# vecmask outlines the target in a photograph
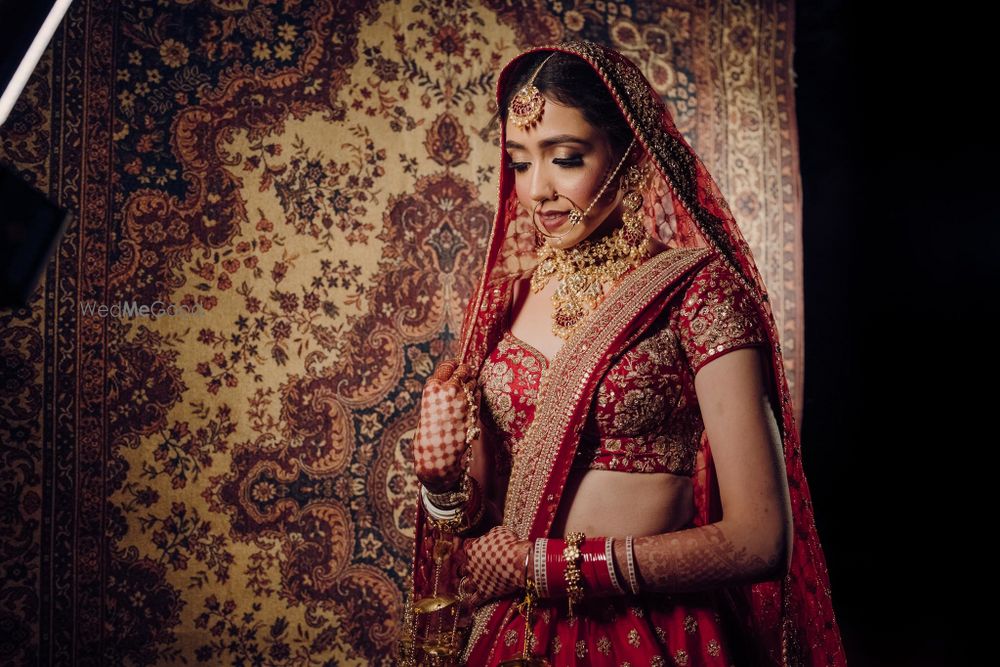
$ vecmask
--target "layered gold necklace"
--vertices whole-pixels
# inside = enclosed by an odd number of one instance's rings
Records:
[[[623,223],[611,233],[597,240],[588,238],[567,249],[558,249],[546,243],[539,252],[540,260],[530,279],[532,292],[537,293],[544,289],[550,278],[557,277],[560,282],[552,297],[553,307],[552,332],[564,340],[569,338],[586,316],[596,308],[605,295],[605,283],[613,283],[628,271],[639,265],[651,255],[651,248],[642,222],[640,184],[646,174],[633,167],[626,174],[627,192],[623,200]]]

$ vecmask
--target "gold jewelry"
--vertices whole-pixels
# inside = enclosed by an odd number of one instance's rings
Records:
[[[476,526],[482,518],[484,513],[485,503],[479,503],[475,515],[471,517],[467,512],[463,511],[451,518],[437,519],[429,515],[427,520],[436,528],[445,533],[456,535],[462,535]]]
[[[479,436],[480,432],[478,417],[480,392],[477,383],[475,391],[471,389],[467,383],[462,384],[468,406],[465,441],[468,446]],[[467,465],[471,465],[472,459],[472,451],[470,446],[467,451],[469,451]]]
[[[471,580],[468,576],[463,576],[459,582],[457,588],[457,592],[459,600],[466,600],[475,592],[475,588],[473,585],[472,591],[466,591],[466,588]]]
[[[566,545],[563,552],[563,557],[566,562],[565,578],[568,601],[568,614],[571,619],[573,615],[572,604],[578,602],[583,599],[584,593],[582,585],[583,581],[580,565],[582,554],[580,548],[585,538],[584,532],[570,532],[566,538]]]
[[[521,88],[511,101],[508,107],[509,118],[514,125],[520,128],[529,127],[539,120],[543,111],[545,99],[533,83],[537,75],[546,62],[558,52],[553,52],[535,69],[527,83]]]
[[[467,472],[463,477],[461,481],[458,489],[439,493],[434,493],[427,490],[425,494],[426,498],[437,508],[443,510],[450,510],[459,507],[468,501],[471,491],[470,476]]]
[[[525,638],[521,657],[509,659],[499,663],[499,667],[549,667],[551,663],[544,656],[532,655],[534,645],[533,622],[532,618],[534,609],[538,596],[534,583],[530,577],[526,583],[524,600],[514,604],[514,608],[521,613],[525,620]]]
[[[608,186],[620,170],[636,141],[635,135],[632,140],[615,169],[604,182],[601,189],[593,199],[585,210],[581,212],[577,208],[569,213],[569,221],[574,225],[582,223],[596,202],[600,200]]]
[[[651,252],[643,224],[641,190],[648,171],[632,165],[623,178],[623,187],[627,188],[623,201],[623,223],[611,233],[596,241],[588,237],[568,250],[555,248],[547,244],[539,251],[540,262],[531,276],[531,289],[536,293],[542,290],[552,276],[557,276],[561,282],[553,295],[553,334],[567,340],[587,314],[595,308],[604,295],[605,283],[613,283],[622,275],[648,258]]]
[[[485,512],[486,503],[477,481],[474,477],[466,475],[467,483],[469,487],[469,493],[475,508],[468,507],[464,504],[446,511],[433,511],[425,504],[427,511],[427,517],[432,526],[448,534],[460,535],[474,528],[481,520]],[[426,491],[421,491],[427,496]]]
[[[600,190],[590,203],[585,210],[581,210],[574,202],[564,195],[553,191],[552,200],[562,197],[571,202],[572,209],[567,216],[571,226],[563,234],[556,236],[548,233],[537,224],[536,215],[538,208],[546,200],[540,200],[532,210],[532,222],[536,229],[542,236],[556,240],[560,240],[572,231],[575,226],[582,223],[596,202],[600,200],[608,186],[618,173],[625,162],[636,140],[634,136],[632,140],[616,167],[604,181]]]
[[[537,222],[537,212],[539,207],[549,199],[538,201],[532,210],[532,221],[537,233],[543,237],[559,241],[573,231],[573,229],[581,220],[575,217],[571,219],[571,225],[559,236],[547,233]],[[571,209],[570,214],[571,216],[579,210],[576,204],[569,198],[554,191],[550,200],[556,200],[560,198],[564,198],[571,203]]]
[[[459,607],[456,603],[461,601],[461,582],[459,586],[460,597],[439,593],[440,574],[445,561],[454,549],[449,541],[435,541],[433,549],[434,570],[432,595],[414,602],[411,576],[411,591],[404,615],[404,624],[407,636],[399,642],[397,654],[398,664],[402,667],[418,667],[418,657],[432,656],[433,665],[456,665],[458,656],[461,649],[458,632]],[[443,627],[450,620],[450,632]],[[429,664],[421,660],[420,665]]]

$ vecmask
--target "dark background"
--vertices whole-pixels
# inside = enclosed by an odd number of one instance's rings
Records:
[[[985,625],[992,617],[992,523],[978,518],[991,486],[989,456],[999,438],[983,417],[995,411],[993,347],[997,329],[997,255],[1000,244],[1000,211],[995,200],[998,144],[992,93],[998,36],[990,22],[966,5],[952,16],[912,3],[796,2],[796,98],[804,195],[806,366],[802,435],[805,467],[813,492],[818,527],[827,555],[834,601],[850,665],[972,665],[996,633]]]
[[[5,89],[54,4],[54,0],[32,0],[28,2],[21,0],[0,0],[0,53],[0,91]]]

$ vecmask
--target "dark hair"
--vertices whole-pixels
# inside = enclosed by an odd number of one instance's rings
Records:
[[[528,81],[537,66],[545,59],[549,58],[533,81],[540,92],[562,104],[579,109],[589,123],[606,131],[614,155],[620,158],[632,140],[633,132],[604,83],[589,64],[577,56],[562,52],[539,51],[528,55],[521,59],[509,78],[505,89],[501,91],[500,105],[488,127],[493,128],[498,118],[502,123],[506,121],[509,104],[513,97]]]

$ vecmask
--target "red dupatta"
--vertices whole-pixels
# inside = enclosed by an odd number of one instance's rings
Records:
[[[782,439],[794,520],[793,556],[790,572],[781,580],[727,588],[766,665],[842,665],[846,662],[831,599],[825,559],[816,531],[778,336],[768,297],[751,252],[712,176],[676,127],[665,105],[636,66],[615,50],[589,41],[576,40],[529,49],[511,60],[501,71],[497,84],[497,101],[511,78],[526,68],[525,56],[540,51],[560,51],[576,55],[591,65],[609,90],[637,138],[652,169],[644,194],[647,230],[664,250],[623,276],[615,287],[569,338],[552,361],[550,373],[561,381],[548,383],[539,393],[534,419],[512,470],[503,521],[524,540],[547,536],[558,507],[587,413],[601,376],[616,355],[637,339],[667,306],[689,273],[717,254],[725,258],[757,305],[771,344],[769,388]],[[512,171],[501,166],[497,209],[480,284],[464,315],[461,359],[477,371],[500,336],[504,313],[513,280],[528,273],[536,262],[534,229],[517,202]],[[430,527],[418,501],[412,599],[455,590],[461,567],[461,539],[439,535]],[[475,614],[463,658],[470,664],[485,663],[486,637],[494,637],[508,615],[515,612],[510,598],[480,606]],[[696,476],[696,525],[704,525],[722,518],[710,447],[704,434]],[[434,545],[447,544],[458,557],[446,558],[435,577]],[[505,131],[501,126],[500,146],[505,145]]]

